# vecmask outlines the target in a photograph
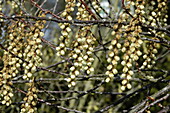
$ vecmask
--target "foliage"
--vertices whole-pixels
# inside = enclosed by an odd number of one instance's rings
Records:
[[[106,111],[110,113],[127,112],[132,113],[137,112],[141,113],[146,112],[168,112],[170,109],[170,74],[169,70],[170,58],[169,54],[170,44],[170,36],[168,10],[168,0],[115,0],[66,0],[64,1],[58,0],[0,0],[0,42],[0,110],[11,113],[19,112],[24,113],[34,113],[38,112],[42,113],[49,112],[55,113],[74,112],[81,113],[85,112],[90,113],[101,113]]]

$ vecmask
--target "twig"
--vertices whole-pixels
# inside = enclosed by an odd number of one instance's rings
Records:
[[[62,93],[76,93],[80,94],[83,93],[87,94],[89,92],[85,91],[76,91],[72,90],[64,91],[47,91],[39,90],[38,93],[42,93],[46,92],[55,94]],[[90,93],[98,94],[103,95],[103,94],[116,95],[126,95],[126,93],[110,92],[103,92],[91,91]]]
[[[92,14],[92,17],[96,20],[98,20],[94,14],[87,5],[83,0],[80,0],[83,5],[84,5],[86,9],[89,13],[91,16]]]
[[[36,67],[40,70],[42,70],[54,73],[66,76],[68,76],[68,74],[60,72],[54,70],[50,70],[42,67]]]
[[[56,105],[58,104],[53,104],[45,101],[42,99],[38,99],[39,102],[44,103],[47,105],[57,107],[57,108],[65,110],[69,112],[81,113],[85,113],[74,109],[69,109],[65,107],[61,106]]]
[[[151,97],[156,98],[164,94],[165,94],[170,91],[170,85],[168,85],[156,93],[150,96]],[[131,111],[127,112],[130,113],[134,113],[142,108],[148,100],[149,99],[145,99],[145,100],[138,104],[130,108]]]
[[[64,19],[56,15],[50,11],[44,9],[40,6],[33,0],[30,0],[33,5],[42,11],[46,14],[50,14],[55,18],[62,20],[64,20]]]
[[[70,23],[70,24],[78,26],[79,25],[91,25],[100,24],[107,25],[108,23],[108,25],[117,23],[116,19],[115,21],[100,20],[90,20],[86,21],[82,20],[71,20],[73,21],[67,20],[62,20],[54,18],[44,17],[37,17],[29,15],[23,16],[18,16],[12,15],[14,16],[6,16],[0,17],[0,19],[7,19],[5,20],[10,19],[14,19],[12,20],[19,19],[23,19],[21,18],[28,19],[41,20],[52,21],[58,23]],[[128,24],[124,22],[123,24]]]
[[[149,84],[131,93],[130,93],[123,97],[118,100],[110,105],[105,107],[102,109],[95,112],[96,113],[101,113],[105,111],[107,111],[114,106],[117,105],[122,102],[126,100],[127,99],[128,99],[132,96],[139,93],[140,92],[141,92],[151,87],[155,84],[157,83],[151,83],[153,84]],[[170,84],[169,86],[169,91],[170,89]],[[162,90],[161,92],[163,92]],[[134,111],[133,113],[135,113]],[[166,87],[166,89],[167,89],[167,88]],[[164,90],[164,92],[165,92],[165,91]]]
[[[145,106],[142,110],[138,111],[138,113],[142,113],[148,108],[155,105],[156,104],[162,101],[167,99],[170,95],[170,94],[168,94],[163,97],[155,101],[150,104]]]

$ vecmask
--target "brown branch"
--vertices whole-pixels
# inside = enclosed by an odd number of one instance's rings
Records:
[[[85,93],[85,94],[89,93],[86,91],[76,91],[72,90],[64,91],[47,91],[39,90],[38,93],[45,93],[46,92],[55,94],[62,93],[76,93],[80,94]],[[103,95],[103,94],[116,95],[126,95],[126,93],[110,92],[101,92],[94,91],[90,92],[91,93]]]
[[[69,23],[76,26],[96,25],[96,24],[100,25],[98,24],[105,25],[109,25],[118,23],[119,22],[115,20],[115,21],[99,20],[91,20],[87,21],[79,20],[71,20],[73,21],[66,20],[62,20],[54,18],[41,17],[37,17],[28,15],[24,16],[18,16],[14,15],[12,16],[4,16],[0,17],[0,19],[4,19],[6,20],[11,19],[15,20],[16,19],[21,19],[23,18],[28,19],[41,20],[52,21],[58,23]],[[141,25],[146,28],[146,27],[150,28],[154,30],[165,32],[169,34],[170,34],[170,32],[167,28],[167,26],[160,28],[147,25]],[[127,25],[129,23],[125,22],[121,24]]]
[[[47,44],[52,48],[55,49],[57,47],[49,41],[43,38],[41,38],[42,42],[46,43]]]
[[[170,91],[170,85],[167,85],[167,86],[161,89],[161,90],[154,94],[149,97],[151,97],[156,98],[164,94],[165,94]],[[145,104],[148,100],[149,99],[145,99],[145,100],[138,104],[130,108],[132,110],[130,111],[128,112],[130,113],[134,113],[141,109]]]
[[[77,110],[71,109],[70,109],[60,106],[56,105],[58,104],[53,104],[45,101],[45,100],[39,98],[37,99],[39,103],[40,102],[45,103],[45,104],[50,106],[54,106],[61,109],[71,112],[71,111],[77,113],[85,113]],[[26,95],[28,93],[18,88],[15,88],[13,85],[13,89],[14,88],[20,92]],[[11,104],[14,104],[12,105],[18,104],[25,103],[23,102],[16,102]],[[1,102],[0,104],[2,104]]]
[[[163,109],[158,112],[159,113],[168,113],[168,112],[170,109],[170,105],[163,108]]]
[[[54,67],[60,65],[58,64],[62,64],[69,61],[69,60],[73,60],[71,59],[65,59],[67,60],[63,60],[61,61],[56,63],[49,66],[45,67],[46,69]]]
[[[66,20],[62,20],[54,18],[41,17],[37,17],[28,15],[24,16],[20,16],[12,15],[14,16],[10,16],[0,17],[2,19],[7,19],[5,20],[10,19],[14,19],[12,20],[18,19],[22,19],[23,18],[28,19],[41,20],[52,21],[58,23],[70,23],[70,24],[78,26],[79,25],[85,25],[83,26],[88,25],[103,24],[103,25],[108,24],[108,25],[117,23],[117,21],[113,21],[101,20],[91,20],[87,21],[79,20],[71,20],[73,21]],[[122,24],[126,24],[128,23],[124,23]]]
[[[94,13],[93,13],[87,5],[83,0],[80,0],[83,5],[84,5],[86,9],[89,13],[91,16],[92,14],[92,17],[96,20],[98,20]]]
[[[14,54],[6,48],[1,44],[0,43],[0,48],[1,48],[6,51],[10,53],[11,55],[27,63],[30,63],[25,60],[21,58]]]
[[[134,18],[132,14],[127,10],[129,9],[126,9],[126,7],[124,3],[124,0],[122,0],[122,7],[125,11],[126,13],[130,15],[130,17]]]
[[[160,81],[155,82],[157,83],[152,83],[145,86],[131,93],[130,93],[123,97],[118,100],[110,105],[105,107],[102,109],[95,112],[96,113],[101,113],[107,111],[111,108],[115,106],[116,105],[117,105],[122,102],[123,102],[127,99],[130,99],[130,97],[136,95],[134,94],[138,94],[138,93],[148,89],[149,88],[160,82]],[[163,94],[167,93],[170,89],[170,85],[169,85],[165,87],[160,91],[152,96],[152,97],[156,97],[154,98],[161,96]],[[133,112],[128,112],[131,113],[135,113],[137,111],[136,107],[134,107],[132,108]],[[144,101],[144,104],[146,101],[148,100]],[[139,103],[139,105],[138,108],[140,105]],[[143,103],[142,106],[144,105]]]
[[[48,10],[43,9],[42,7],[37,4],[34,0],[30,0],[32,4],[46,14],[50,14],[55,18],[62,20],[64,20],[64,19],[56,15],[50,11]]]
[[[64,75],[64,76],[68,76],[68,74],[60,72],[54,70],[50,70],[42,67],[36,67],[40,70],[42,70],[50,72],[57,74]]]
[[[154,105],[159,103],[160,102],[167,99],[170,95],[170,94],[168,94],[163,97],[155,101],[150,104],[145,106],[142,110],[138,111],[138,113],[142,113],[147,109],[152,106],[154,106]]]

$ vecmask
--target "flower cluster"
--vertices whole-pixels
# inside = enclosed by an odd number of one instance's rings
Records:
[[[0,12],[2,12],[3,4],[2,0],[0,2]]]
[[[132,77],[134,74],[134,69],[138,69],[151,68],[155,63],[156,56],[155,55],[157,52],[156,46],[153,42],[147,43],[142,40],[141,37],[140,33],[142,33],[143,27],[142,29],[142,25],[149,25],[154,27],[163,21],[163,24],[166,20],[167,16],[165,11],[159,9],[161,3],[161,6],[165,6],[165,4],[166,0],[164,1],[159,1],[161,0],[156,1],[152,0],[150,3],[146,3],[146,1],[139,0],[135,1],[131,0],[127,0],[130,2],[128,2],[126,7],[124,7],[125,11],[121,14],[118,20],[118,24],[113,25],[114,32],[113,30],[112,34],[115,38],[111,41],[109,48],[108,56],[107,60],[109,64],[107,67],[106,76],[107,74],[106,82],[109,82],[118,72],[122,73],[120,78],[123,78],[122,83],[121,90],[130,89],[132,87],[129,81]],[[155,34],[152,39],[155,39],[157,35],[156,31],[148,28],[148,30],[153,32],[147,32],[150,34]],[[147,52],[141,50],[142,45],[143,43],[147,44]],[[131,5],[135,7],[135,11],[133,15],[131,14],[130,9]],[[143,57],[143,64],[139,67],[138,60]],[[117,68],[117,64],[119,63],[119,61],[122,66],[121,70],[120,72]],[[150,8],[149,6],[148,9],[145,9],[146,4],[147,5],[150,4]],[[119,57],[119,54],[123,54],[122,58]],[[124,22],[129,22],[128,24],[124,24]],[[157,20],[155,18],[156,16]],[[168,8],[163,8],[166,9]],[[121,43],[123,42],[124,44]]]
[[[112,32],[113,37],[115,34],[115,39],[112,40],[110,45],[109,48],[108,56],[107,61],[109,64],[107,67],[106,75],[108,76],[105,81],[108,82],[113,79],[114,75],[115,75],[119,72],[118,71],[116,68],[117,65],[120,60],[120,56],[119,58],[118,54],[122,45],[121,46],[121,42],[120,44],[119,41],[121,37],[121,32],[118,28],[118,24],[115,24],[113,28],[116,30]]]
[[[41,42],[41,37],[45,36],[44,35],[44,34],[41,30],[44,26],[44,22],[38,21],[34,24],[34,25],[29,28],[30,31],[26,33],[25,34],[26,42],[25,40],[24,46],[25,50],[24,48],[23,58],[24,58],[26,62],[23,63],[23,66],[25,70],[24,69],[25,76],[24,74],[23,79],[31,79],[33,75],[33,74],[36,70],[36,66],[38,66],[41,62],[41,58],[40,56],[42,55],[41,50],[42,47]],[[42,17],[46,16],[44,15],[44,14],[40,16]]]
[[[24,70],[24,74],[23,79],[31,80],[30,87],[28,90],[28,92],[25,98],[23,99],[25,102],[22,106],[21,113],[28,113],[26,112],[32,113],[36,112],[37,108],[35,107],[36,105],[37,98],[36,91],[37,91],[35,86],[34,85],[34,78],[36,78],[32,75],[35,73],[37,66],[41,64],[41,54],[42,56],[41,50],[42,46],[41,43],[41,39],[44,35],[45,34],[41,31],[44,27],[44,25],[46,21],[36,21],[34,25],[29,28],[28,27],[29,31],[28,30],[26,34],[25,32],[25,41],[24,45],[25,49],[23,55],[25,62],[23,64]],[[40,17],[45,17],[45,14],[40,13],[39,16]],[[28,26],[23,26],[26,27]]]
[[[146,47],[150,49],[147,49],[144,55],[143,56],[144,61],[141,67],[139,68],[141,69],[148,68],[149,69],[153,67],[153,66],[156,62],[155,63],[156,58],[156,55],[154,54],[158,53],[157,49],[156,48],[156,44],[152,43],[153,42],[147,42],[150,44],[146,45],[148,46]]]
[[[137,62],[142,54],[140,48],[143,43],[143,42],[140,38],[139,34],[142,32],[142,28],[140,24],[140,19],[144,13],[143,10],[144,9],[143,4],[146,2],[142,1],[139,0],[135,2],[137,3],[132,2],[131,4],[137,6],[137,8],[135,10],[135,14],[130,21],[130,23],[126,26],[124,28],[126,33],[124,35],[127,39],[125,41],[122,50],[123,54],[124,52],[123,59],[121,62],[122,67],[123,66],[121,77],[125,79],[121,81],[123,82],[122,83],[121,90],[125,90],[126,88],[131,89],[132,86],[131,85],[129,82],[129,81],[132,77],[134,75],[133,68],[131,67],[135,67],[139,64]],[[128,6],[126,10],[130,10],[128,8]],[[136,63],[133,63],[134,62]]]
[[[35,113],[37,110],[36,103],[37,105],[37,93],[36,95],[37,91],[37,90],[33,83],[32,82],[32,86],[29,88],[25,98],[22,100],[24,100],[24,104],[21,105],[22,108],[20,113]]]
[[[75,86],[76,82],[75,81],[76,76],[79,75],[81,71],[88,75],[94,71],[94,68],[92,66],[92,62],[94,61],[93,54],[92,56],[94,49],[94,45],[96,40],[90,31],[91,27],[89,26],[80,27],[78,33],[75,38],[77,39],[72,43],[73,51],[69,54],[72,59],[73,57],[73,64],[70,68],[70,78],[67,79],[67,82],[71,83],[68,86],[68,87]],[[86,10],[84,5],[79,2],[77,5],[78,8],[77,17],[78,20],[90,20],[91,18],[91,16],[87,10]]]
[[[0,92],[1,96],[0,97],[0,102],[1,100],[2,104],[6,104],[4,105],[9,106],[12,102],[12,100],[11,100],[13,96],[13,91],[11,87],[12,83],[11,81],[3,79],[2,75],[3,76],[4,75],[0,74],[0,88],[1,86]]]
[[[69,33],[71,32],[70,24],[68,23],[60,23],[59,25],[61,29],[62,29],[60,39],[59,37],[60,42],[59,46],[56,48],[57,52],[57,55],[60,56],[64,56],[66,53],[66,47],[70,46],[69,45],[69,41],[70,41],[69,37]],[[72,20],[71,14],[74,10],[75,2],[75,0],[65,0],[66,4],[65,9],[61,15],[64,19],[68,20]]]
[[[163,26],[165,25],[166,27],[167,23],[166,24],[168,16],[167,13],[168,6],[167,8],[168,4],[167,6],[167,0],[151,0],[149,1],[145,1],[145,6],[143,7],[147,6],[147,8],[145,8],[145,12],[144,17],[145,18],[144,23],[148,24],[146,25],[157,26]]]
[[[100,4],[98,0],[94,0],[93,2],[92,0],[92,4],[94,8],[97,13],[100,13],[102,9],[101,10]]]
[[[13,97],[12,80],[14,78],[20,74],[24,73],[23,78],[24,79],[31,80],[34,78],[33,75],[36,70],[36,66],[41,63],[41,50],[40,50],[42,46],[41,43],[41,37],[45,34],[41,31],[44,26],[44,22],[38,21],[37,20],[34,24],[30,25],[31,24],[23,19],[12,21],[11,21],[10,25],[7,28],[6,41],[4,42],[4,46],[6,49],[4,52],[3,58],[4,66],[0,73],[0,88],[1,98],[2,104],[6,104],[8,106],[12,103],[11,98]],[[43,13],[41,16],[45,16]],[[22,15],[22,11],[20,14]]]
[[[4,51],[3,59],[4,63],[4,67],[1,72],[0,77],[2,77],[1,82],[2,82],[0,92],[6,92],[1,96],[3,97],[2,102],[7,105],[11,104],[11,98],[13,95],[11,86],[12,84],[11,79],[12,81],[12,78],[16,77],[19,72],[21,69],[21,65],[23,62],[22,60],[16,57],[17,56],[20,57],[21,59],[22,55],[22,47],[23,41],[21,35],[18,34],[22,34],[20,30],[21,30],[21,22],[17,21],[12,23],[11,26],[8,26],[8,33],[6,37],[7,40],[5,46],[7,49],[7,51]],[[17,55],[15,56],[13,55]],[[8,99],[7,97],[8,95]]]
[[[17,0],[12,0],[14,1],[9,1],[7,2],[11,2],[12,9],[18,9],[18,5],[21,3]]]
[[[154,1],[156,0],[150,0],[152,1],[147,1],[141,6],[139,7],[143,7],[143,11],[144,13],[143,12],[143,17],[141,17],[141,22],[144,24],[149,25],[154,27],[161,26],[159,27],[166,26],[167,24],[167,17],[168,19],[167,10],[167,0],[160,0]],[[156,44],[155,44],[152,42],[148,42],[148,46],[147,44],[148,49],[146,50],[144,55],[143,56],[144,61],[142,67],[141,65],[140,69],[149,68],[149,69],[152,68],[152,67],[155,63],[156,56],[155,55],[158,51],[157,52]],[[165,35],[161,31],[157,31],[152,29],[148,29],[149,31],[148,33],[153,35],[154,36],[150,39],[157,40],[159,40],[160,39],[156,37],[159,37],[166,38],[164,37]],[[144,8],[145,7],[146,5],[146,8]]]

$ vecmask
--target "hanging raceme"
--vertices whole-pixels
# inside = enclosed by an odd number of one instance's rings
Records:
[[[23,79],[32,80],[34,79],[33,74],[34,74],[36,70],[36,66],[38,66],[40,64],[41,60],[40,55],[41,57],[41,37],[45,34],[42,32],[41,31],[44,25],[44,22],[38,21],[36,21],[36,23],[32,25],[25,20],[23,19],[20,20],[17,20],[11,21],[11,24],[7,29],[8,32],[6,36],[6,39],[4,47],[6,48],[6,51],[4,51],[3,59],[4,63],[4,67],[1,71],[0,77],[1,79],[0,83],[1,87],[0,92],[1,92],[1,96],[2,104],[6,104],[8,106],[12,103],[11,99],[13,96],[12,83],[12,79],[16,77],[18,75],[23,74],[22,71],[23,69],[24,71]],[[42,14],[41,17],[46,16]],[[22,12],[19,14],[23,15]]]
[[[76,76],[80,75],[81,72],[83,72],[88,75],[94,71],[94,67],[93,69],[92,64],[94,60],[93,56],[94,46],[96,40],[92,34],[91,31],[91,26],[82,26],[84,27],[80,27],[78,32],[75,38],[76,38],[75,41],[72,42],[72,49],[73,51],[69,54],[70,58],[73,58],[73,63],[71,67],[70,68],[70,78],[67,78],[67,82],[69,82],[69,83],[68,87],[75,86],[76,84],[75,80]],[[91,15],[86,9],[84,5],[84,4],[80,3],[82,2],[80,0],[77,4],[78,10],[77,15],[77,19],[80,20],[85,20],[87,21],[92,19]]]
[[[120,60],[120,58],[118,54],[120,50],[122,45],[121,46],[121,42],[120,44],[119,41],[121,37],[122,30],[118,28],[119,26],[119,24],[115,24],[113,28],[116,30],[112,32],[112,35],[115,35],[115,39],[112,40],[110,45],[109,48],[107,61],[109,64],[107,67],[106,75],[108,76],[105,81],[108,82],[115,77],[113,76],[115,75],[119,72],[118,71],[116,68],[117,65]]]
[[[31,26],[25,34],[25,41],[24,45],[25,49],[24,50],[23,56],[26,62],[23,63],[23,66],[25,70],[24,71],[25,75],[24,73],[23,79],[32,79],[33,74],[36,70],[36,66],[40,65],[41,63],[41,58],[40,56],[42,55],[41,50],[42,47],[41,42],[41,37],[45,36],[44,35],[44,34],[41,30],[43,29],[45,22],[44,20],[44,22],[40,21],[36,21],[35,24],[31,25],[29,26]],[[44,17],[45,15],[43,14],[41,15],[40,16],[40,17]],[[27,27],[27,26],[28,25],[24,26]]]
[[[117,112],[125,109],[129,110],[139,105],[135,102],[128,105],[122,104],[122,99],[129,100],[136,99],[135,95],[137,92],[140,97],[137,102],[148,97],[144,96],[146,90],[154,95],[162,92],[161,88],[168,84],[168,63],[164,65],[162,62],[168,61],[169,45],[167,19],[167,7],[168,0],[118,0],[112,1],[108,0],[65,0],[66,5],[59,5],[65,1],[39,0],[0,0],[0,58],[0,104],[4,104],[0,108],[10,110],[15,112],[26,113],[47,112],[52,108],[56,108],[52,112],[77,112],[103,112],[109,109],[108,113],[116,110],[111,108],[112,104],[102,108],[103,105],[110,103],[111,98],[115,97],[114,106],[118,106]],[[61,32],[61,36],[54,39],[53,34],[58,35],[56,25],[59,25]],[[139,109],[145,111],[152,104],[146,99],[147,104]],[[160,106],[156,106],[154,110],[158,108],[165,110],[166,104]],[[47,20],[50,24],[45,27],[46,34],[44,38],[44,27]],[[169,95],[165,97],[160,97],[161,101],[166,101]],[[156,102],[160,98],[153,97],[150,99]],[[101,8],[104,3],[109,4],[107,8]],[[55,13],[64,7],[63,12]],[[42,61],[41,57],[46,60],[43,61],[44,65],[41,65]],[[161,62],[161,66],[157,65],[159,59]],[[165,95],[168,91],[164,91],[161,95]],[[52,16],[46,19],[46,14]],[[121,9],[119,13],[114,9]],[[57,47],[53,43],[57,40]],[[111,35],[106,34],[112,30]],[[42,56],[41,49],[43,49],[44,53]],[[112,83],[113,80],[117,82]],[[161,50],[157,47],[160,46]],[[162,68],[163,65],[166,69]],[[103,12],[105,13],[102,17]],[[142,84],[147,84],[146,86]]]
[[[2,104],[4,104],[8,106],[12,103],[12,98],[14,94],[13,95],[12,83],[12,79],[14,78],[20,73],[22,60],[15,56],[22,57],[22,42],[23,44],[22,38],[22,34],[20,30],[22,29],[21,22],[17,20],[18,21],[12,21],[12,22],[7,25],[9,25],[7,28],[7,32],[5,35],[6,40],[4,46],[6,49],[4,52],[2,60],[3,60],[4,64],[3,68],[0,72],[0,99],[2,102]],[[0,0],[0,10],[1,14],[0,14],[2,17],[4,16],[2,12],[3,12],[4,4],[5,1]],[[5,21],[2,18],[0,21],[3,22]],[[17,5],[14,6],[17,7]],[[11,1],[6,1],[9,2]],[[14,8],[13,6],[12,8]]]
[[[23,79],[31,80],[30,81],[28,91],[25,98],[23,99],[25,103],[21,105],[22,109],[21,108],[21,113],[33,113],[37,111],[37,108],[35,107],[37,102],[37,96],[36,91],[37,93],[37,88],[35,86],[34,81],[35,77],[35,73],[37,66],[41,65],[41,54],[42,56],[41,49],[42,48],[41,41],[41,37],[45,36],[43,35],[45,34],[41,31],[44,27],[44,23],[45,25],[46,21],[35,21],[35,22],[28,30],[25,36],[26,37],[25,41],[26,40],[24,44],[25,48],[24,53],[23,55],[26,62],[25,61],[23,65],[24,69],[24,74]],[[45,17],[45,14],[40,12],[39,17]],[[24,27],[29,27],[27,26],[26,26]]]
[[[23,50],[22,52],[23,45],[22,34],[23,36],[22,30],[23,26],[21,26],[21,22],[19,21],[12,21],[11,26],[8,27],[8,33],[6,37],[7,41],[5,43],[5,48],[7,48],[7,51],[4,51],[3,59],[4,63],[4,67],[2,71],[1,72],[2,74],[0,75],[2,78],[2,84],[1,89],[0,91],[2,95],[3,91],[5,93],[1,96],[5,99],[1,99],[3,100],[2,103],[7,105],[11,104],[11,97],[13,96],[12,87],[11,89],[12,84],[11,80],[16,77],[21,69],[21,65],[23,62],[22,60],[16,57],[17,55],[18,57],[22,58],[22,56]],[[14,56],[15,54],[16,56]]]
[[[132,77],[134,75],[133,68],[134,66],[135,68],[138,64],[137,62],[142,54],[142,52],[140,50],[141,46],[143,42],[141,39],[140,35],[139,35],[142,31],[141,23],[140,22],[140,18],[142,17],[143,13],[143,9],[142,5],[144,4],[144,1],[138,1],[133,5],[138,6],[135,10],[135,14],[130,21],[130,22],[126,29],[125,28],[126,34],[125,38],[128,38],[125,41],[124,46],[122,46],[126,48],[126,51],[121,51],[124,53],[122,62],[121,63],[123,67],[123,73],[121,75],[122,78],[124,78],[121,83],[122,83],[121,90],[130,89],[132,88],[131,83],[130,85],[129,81]],[[131,4],[133,3],[128,3]],[[128,10],[127,8],[126,10]]]
[[[120,59],[119,55],[122,52],[124,54],[121,61],[121,65],[123,66],[121,74],[121,78],[123,78],[122,82],[121,90],[130,89],[132,87],[129,81],[132,77],[134,74],[133,70],[135,69],[139,69],[150,68],[155,64],[155,58],[156,60],[155,54],[157,53],[157,49],[154,47],[156,47],[154,43],[146,43],[148,48],[146,53],[141,51],[141,45],[144,43],[142,42],[140,33],[142,33],[142,25],[150,25],[154,27],[158,23],[163,23],[166,21],[165,17],[167,17],[166,13],[168,12],[160,10],[159,11],[159,2],[163,6],[166,0],[162,1],[158,0],[157,2],[153,1],[150,2],[151,7],[148,7],[148,9],[145,9],[145,6],[148,5],[147,1],[138,0],[135,2],[131,0],[128,0],[129,2],[124,9],[126,10],[119,16],[118,22],[120,24],[115,24],[113,28],[114,30],[111,34],[116,37],[111,41],[111,45],[109,47],[108,57],[107,61],[110,63],[107,67],[106,75],[108,75],[107,79],[106,77],[106,82],[108,82],[118,73],[117,66],[121,58]],[[143,53],[143,57],[144,61],[141,67],[137,65],[139,65],[137,62]],[[133,15],[129,14],[132,12],[129,12],[130,10],[131,5],[135,7],[135,14]],[[156,37],[157,35],[156,30],[149,29],[153,32],[148,32],[151,34],[155,34]],[[124,37],[124,43],[122,46],[120,42],[121,42]],[[156,15],[158,11],[157,20],[154,19]],[[128,24],[124,25],[123,21],[124,22],[129,22]],[[164,9],[168,10],[167,9],[166,6]],[[160,18],[164,17],[164,19],[164,20]],[[158,9],[154,8],[157,7]],[[120,48],[121,50],[121,52],[120,53]],[[154,36],[153,39],[155,39]],[[157,5],[158,5],[158,6],[154,6]]]
[[[30,85],[30,89],[29,87],[27,94],[25,95],[27,96],[23,98],[25,99],[23,99],[25,103],[24,102],[21,106],[22,108],[20,113],[33,113],[37,112],[37,106],[36,108],[37,100],[37,89],[34,84],[35,83],[31,83]]]
[[[98,0],[93,0],[92,3],[93,7],[97,13],[100,13],[102,9],[100,8],[100,4]]]
[[[152,0],[150,1],[146,1],[144,5],[144,6],[148,6],[144,9],[145,12],[141,18],[142,23],[148,25],[150,25],[154,27],[157,27],[158,24],[160,27],[168,25],[166,24],[168,16],[167,13],[167,9],[168,9],[166,4],[167,2],[167,0],[160,0],[154,1],[156,0]],[[146,43],[148,48],[147,49],[144,55],[143,54],[143,59],[145,59],[142,66],[139,68],[142,69],[146,68],[146,67],[150,69],[155,63],[157,51],[156,44],[152,42],[147,42],[146,40],[145,44]],[[165,38],[165,34],[160,31],[157,31],[149,28],[148,30],[150,31],[147,33],[153,35],[153,37],[151,37],[151,39],[156,40],[162,40],[157,37]]]
[[[141,67],[139,68],[141,69],[145,69],[146,68],[151,69],[156,62],[155,63],[156,57],[155,53],[156,55],[157,53],[158,52],[156,48],[156,44],[151,42],[146,42],[149,44],[146,45],[147,47],[148,48],[143,56],[144,61]]]
[[[69,48],[70,42],[70,38],[69,34],[71,31],[70,24],[68,23],[60,23],[59,25],[62,30],[61,32],[61,36],[59,37],[59,41],[60,41],[59,45],[56,49],[57,51],[57,55],[60,56],[64,56],[66,54],[67,48],[68,46]],[[65,0],[66,4],[65,9],[61,15],[64,19],[68,20],[72,20],[71,14],[74,10],[75,4],[75,0]]]

